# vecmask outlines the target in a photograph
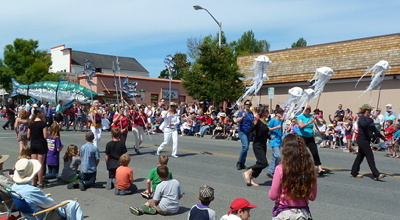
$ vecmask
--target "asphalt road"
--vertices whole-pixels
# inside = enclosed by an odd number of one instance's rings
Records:
[[[218,219],[229,210],[230,201],[241,196],[259,206],[251,211],[251,219],[270,219],[274,202],[267,198],[271,183],[271,179],[266,176],[264,171],[255,181],[261,185],[257,187],[247,187],[242,177],[242,171],[236,170],[235,166],[241,146],[239,141],[216,140],[206,136],[202,138],[179,136],[178,158],[171,158],[168,165],[174,176],[180,183],[185,194],[180,203],[181,207],[178,214],[171,216],[158,216],[143,215],[138,217],[131,214],[128,208],[132,206],[138,206],[147,201],[138,194],[123,196],[115,196],[112,190],[107,190],[103,188],[91,188],[82,193],[79,189],[67,190],[66,185],[51,181],[48,188],[43,190],[47,193],[51,193],[53,198],[57,201],[77,198],[81,205],[86,219],[186,219],[191,206],[199,202],[196,198],[199,186],[207,184],[215,188],[215,198],[210,207],[216,211]],[[399,160],[385,157],[383,152],[375,152],[375,158],[377,166],[380,171],[391,175],[380,181],[374,181],[365,160],[361,167],[362,172],[365,176],[362,180],[350,177],[349,170],[355,158],[354,154],[345,153],[337,149],[319,149],[321,159],[324,167],[330,170],[330,173],[318,178],[318,195],[316,200],[310,203],[310,208],[314,219],[399,219],[398,202],[400,194],[398,188],[400,184]],[[132,157],[131,166],[134,170],[135,180],[140,192],[144,190],[146,178],[150,169],[156,166],[157,158],[154,154],[157,146],[161,143],[163,138],[162,134],[151,135],[151,140],[147,135],[141,149],[142,155],[136,155],[133,150],[133,136],[129,133],[127,142],[128,152]],[[12,157],[5,163],[5,169],[12,168],[18,155],[18,145],[16,141],[14,132],[9,130],[0,130],[0,154],[8,154]],[[107,179],[107,172],[104,160],[104,153],[105,145],[111,138],[110,132],[104,132],[99,145],[102,159],[98,167],[97,182],[104,185]],[[64,146],[71,144],[81,146],[85,143],[83,132],[63,131],[61,137]],[[250,166],[256,162],[251,148],[245,165]],[[171,148],[164,148],[163,153],[169,155]],[[270,150],[267,157],[270,158]],[[61,154],[65,153],[65,148]]]

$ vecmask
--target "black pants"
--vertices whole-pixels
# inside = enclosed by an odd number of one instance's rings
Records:
[[[252,177],[257,178],[262,171],[264,169],[268,166],[268,162],[266,156],[267,150],[266,146],[266,142],[253,142],[253,151],[257,161],[255,165],[250,168],[253,170]]]
[[[369,166],[372,173],[374,177],[378,177],[380,174],[376,167],[374,157],[372,150],[370,146],[370,142],[365,140],[357,140],[357,144],[359,148],[358,153],[356,157],[352,167],[351,174],[352,176],[356,176],[359,174],[360,166],[364,158],[365,156],[366,158]]]
[[[321,163],[318,151],[317,145],[316,145],[314,137],[303,137],[302,135],[302,137],[310,151],[313,157],[314,162],[315,166],[317,166],[321,165]]]
[[[8,115],[8,119],[7,121],[3,126],[3,128],[5,128],[9,126],[10,125],[11,130],[14,130],[15,119],[15,115]]]

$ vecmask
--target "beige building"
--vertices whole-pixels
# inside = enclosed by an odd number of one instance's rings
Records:
[[[310,84],[308,80],[312,79],[316,69],[323,66],[327,66],[333,69],[335,74],[327,84],[320,98],[313,101],[312,108],[317,107],[324,111],[325,118],[336,110],[338,104],[343,104],[343,108],[350,108],[353,112],[364,103],[368,103],[372,106],[384,109],[385,105],[389,103],[393,105],[393,109],[398,113],[400,112],[400,99],[396,97],[400,94],[400,33],[388,35],[364,38],[297,48],[273,51],[261,53],[239,56],[237,60],[240,71],[247,76],[253,75],[251,68],[255,58],[261,55],[267,55],[272,62],[266,72],[270,79],[264,83],[259,95],[261,95],[261,103],[275,105],[283,102],[289,97],[288,90],[294,86],[298,86],[304,89],[309,88]],[[385,74],[385,78],[380,89],[373,90],[371,94],[368,92],[360,96],[370,83],[371,79],[371,74],[366,75],[355,89],[356,81],[364,74],[368,67],[371,67],[382,59],[388,61],[391,67]],[[274,97],[271,101],[268,97],[268,88],[274,87]],[[254,97],[250,97],[257,104],[258,98]]]

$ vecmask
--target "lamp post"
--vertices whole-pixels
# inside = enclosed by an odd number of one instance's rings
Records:
[[[174,69],[175,63],[172,56],[171,55],[167,55],[167,56],[164,61],[166,67],[167,67],[169,74],[169,106],[171,102],[171,85],[172,77],[172,73],[175,72],[175,67]]]
[[[202,7],[198,5],[194,5],[193,8],[196,10],[205,10],[213,19],[218,25],[219,27],[219,47],[221,47],[221,34],[222,22],[218,22],[215,18],[207,9]]]

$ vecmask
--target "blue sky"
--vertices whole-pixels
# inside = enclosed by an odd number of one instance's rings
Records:
[[[186,43],[188,38],[206,36],[210,34],[217,35],[218,27],[214,20],[203,10],[194,10],[192,5],[199,5],[209,10],[218,21],[222,22],[222,29],[229,42],[238,39],[245,31],[252,30],[258,40],[267,40],[271,46],[270,50],[278,50],[288,48],[301,37],[305,38],[309,46],[313,45],[396,33],[400,33],[400,1],[396,0],[377,1],[373,0],[352,1],[344,0],[235,0],[155,0],[151,1],[135,0],[87,0],[83,1],[73,0],[64,1],[60,0],[42,0],[38,1],[3,1],[0,8],[0,35],[1,58],[5,45],[12,43],[17,38],[39,40],[40,49],[49,51],[51,47],[64,44],[73,50],[120,56],[135,57],[150,73],[150,77],[157,77],[164,68],[164,59],[168,54],[187,53]]]

